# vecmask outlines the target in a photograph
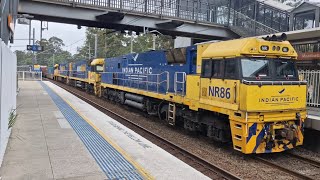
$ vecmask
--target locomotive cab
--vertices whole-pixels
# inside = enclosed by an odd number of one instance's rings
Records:
[[[54,67],[54,72],[53,77],[56,81],[58,74],[59,76],[59,64],[55,64]]]
[[[208,135],[221,141],[232,140],[234,149],[247,153],[263,153],[280,152],[303,144],[303,123],[306,116],[306,82],[299,81],[299,77],[295,62],[297,55],[290,43],[286,41],[275,41],[253,38],[198,45],[198,52],[197,71],[200,75],[199,79],[194,76],[187,77],[187,98],[196,99],[196,97],[188,92],[196,93],[192,89],[195,85],[200,86],[199,108],[209,111],[218,112],[217,119],[213,114],[211,120],[207,117],[201,119],[202,121],[213,121],[212,125],[207,125],[208,129]]]
[[[101,95],[101,90],[100,86],[101,80],[101,73],[104,72],[104,59],[102,58],[96,58],[98,59],[93,59],[91,63],[90,62],[91,69],[92,70],[88,72],[89,82],[93,84],[94,84],[94,93],[100,97]]]

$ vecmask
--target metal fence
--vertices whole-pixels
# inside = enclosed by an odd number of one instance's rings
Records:
[[[42,72],[38,72],[22,71],[17,71],[17,74],[18,80],[23,81],[42,81]]]
[[[320,107],[320,71],[311,71],[307,70],[305,71],[299,71],[300,77],[301,78],[307,81],[307,105],[309,106],[316,107]]]

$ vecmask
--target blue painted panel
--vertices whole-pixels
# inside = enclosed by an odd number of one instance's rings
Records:
[[[192,46],[187,48],[186,57],[186,64],[168,64],[166,56],[165,51],[153,51],[141,53],[137,53],[129,54],[123,56],[110,58],[105,59],[105,72],[108,72],[102,74],[102,81],[103,83],[119,85],[152,91],[157,91],[160,93],[165,93],[168,87],[168,92],[174,92],[174,76],[175,72],[184,72],[187,74],[196,74],[196,65],[194,61],[193,62],[193,57],[196,57],[196,46]],[[164,82],[167,78],[167,74],[164,72],[168,72],[169,79],[169,83]],[[182,82],[182,76],[178,76],[178,80]],[[154,82],[163,82],[158,85]],[[156,77],[155,74],[162,74]],[[145,82],[149,81],[150,83]]]
[[[68,76],[69,75],[68,70],[69,72],[69,63],[62,63],[60,64],[59,65],[59,70],[62,70],[62,67],[65,67],[65,71],[61,72],[60,71],[60,75]]]
[[[88,62],[85,60],[80,60],[78,61],[73,63],[72,66],[72,72],[70,74],[71,77],[83,78],[84,79],[89,77],[87,77],[88,75],[88,71],[90,70],[90,66],[88,66]],[[78,67],[82,66],[85,65],[86,72],[77,72],[78,68]]]
[[[48,74],[52,74],[53,76],[54,72],[54,67],[48,67]]]

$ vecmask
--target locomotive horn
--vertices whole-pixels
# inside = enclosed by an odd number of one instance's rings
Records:
[[[269,35],[265,37],[261,38],[267,41],[281,41],[279,42],[284,41],[288,40],[287,39],[287,35],[284,33],[283,33],[279,36],[273,35],[270,37]]]
[[[287,35],[284,33],[282,33],[280,37],[280,41],[286,41],[287,39]]]

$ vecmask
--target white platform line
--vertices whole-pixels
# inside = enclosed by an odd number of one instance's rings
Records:
[[[320,120],[320,117],[319,116],[309,115],[307,117],[308,119],[319,120]]]

